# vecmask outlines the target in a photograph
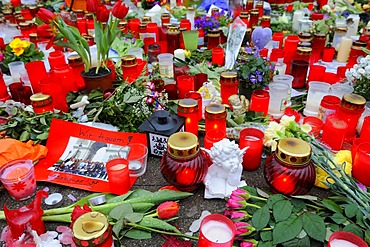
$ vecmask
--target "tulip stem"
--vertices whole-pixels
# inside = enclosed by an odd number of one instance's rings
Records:
[[[133,223],[129,222],[125,225],[131,226],[135,228],[140,229],[147,231],[150,231],[162,234],[169,235],[178,236],[184,238],[192,239],[194,240],[198,240],[198,237],[188,235],[180,233],[170,232],[163,231],[156,229],[143,226]]]

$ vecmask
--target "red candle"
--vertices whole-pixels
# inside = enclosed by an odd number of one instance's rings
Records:
[[[204,148],[210,150],[213,146],[213,144],[218,142],[225,138],[226,138],[226,134],[224,131],[220,130],[212,130],[208,132],[207,131],[204,140]]]
[[[261,162],[263,143],[264,134],[261,130],[254,128],[244,128],[240,133],[240,137],[239,141],[240,149],[242,149],[246,147],[248,147],[248,148],[244,154],[243,159],[243,166],[244,170],[252,171],[258,169],[259,166]]]
[[[329,238],[328,244],[327,247],[368,247],[367,243],[357,235],[350,232],[340,231],[336,232],[334,232]]]
[[[226,72],[222,72],[220,76],[220,84],[221,86],[220,91],[222,99],[222,104],[226,104],[230,105],[230,103],[228,101],[229,97],[236,94],[237,96],[238,92],[238,87],[239,83],[237,73],[232,71],[228,71]]]
[[[352,164],[354,163],[356,155],[358,148],[359,145],[363,143],[366,143],[370,142],[370,140],[368,140],[365,138],[355,138],[352,143],[351,152],[352,160]]]
[[[322,140],[322,142],[326,144],[332,151],[336,151],[340,150],[343,144],[344,140],[344,139],[348,125],[345,121],[341,120],[335,115],[333,114],[334,115],[329,115],[326,119],[326,121],[323,127]]]
[[[65,94],[68,94],[68,92],[77,92],[78,90],[78,88],[75,79],[75,75],[73,70],[69,65],[65,64],[60,64],[62,65],[55,65],[55,66],[51,71],[51,75],[55,76],[59,78],[64,90]]]
[[[164,86],[165,90],[165,91],[167,94],[169,100],[173,100],[178,99],[177,90],[177,88],[176,84],[168,84]]]
[[[53,104],[55,108],[64,112],[69,112],[69,108],[66,102],[66,95],[63,90],[62,85],[59,78],[54,76],[39,80],[39,85],[43,94],[50,95],[52,99]]]
[[[322,60],[324,62],[332,62],[335,54],[335,48],[333,47],[326,47],[323,49]]]
[[[208,75],[205,73],[199,73],[195,75],[195,89],[196,91],[203,86],[203,83],[208,81]]]
[[[272,185],[271,185],[274,189],[280,193],[287,195],[290,195],[295,189],[296,183],[292,180],[296,178],[293,178],[288,175],[290,174],[281,174],[277,176],[272,180]]]
[[[279,42],[279,49],[282,49],[283,42],[284,38],[284,34],[279,32],[275,32],[272,37],[272,40],[278,42]]]
[[[324,82],[326,82],[332,85],[337,83],[338,81],[339,83],[339,78],[338,78],[336,73],[329,72],[325,72],[325,73],[322,80]]]
[[[54,106],[52,102],[51,96],[49,95],[44,94],[40,93],[35,93],[37,94],[33,94],[30,98],[31,104],[33,108],[33,111],[37,114],[42,114],[46,112],[53,112],[54,110]]]
[[[181,75],[177,77],[178,99],[184,99],[186,94],[187,93],[191,91],[195,91],[195,81],[193,76],[189,75]]]
[[[190,20],[186,19],[181,19],[180,24],[180,28],[184,28],[183,27],[187,29],[185,30],[191,30],[191,24]]]
[[[4,73],[0,72],[0,101],[6,102],[5,101],[9,99],[10,99],[10,94],[9,96],[8,92],[5,82],[3,78],[3,74]]]
[[[188,98],[196,100],[198,104],[198,120],[201,120],[202,118],[202,110],[201,112],[202,106],[202,97],[200,93],[196,92],[190,92],[185,95],[185,98]]]
[[[292,66],[291,67],[290,73],[294,78],[292,83],[292,87],[296,89],[298,88],[302,88],[306,86],[306,80],[309,63],[308,61],[300,60],[295,60],[291,61]]]
[[[266,116],[268,112],[268,111],[270,96],[268,91],[260,89],[256,90],[254,90],[251,96],[251,101],[250,105],[249,110],[257,112],[263,112],[263,115]]]
[[[133,35],[133,36],[137,38],[138,36],[138,32],[140,23],[141,23],[140,19],[136,18],[132,19],[131,19],[128,24],[129,29]]]
[[[38,235],[45,233],[45,228],[44,223],[42,220],[43,210],[41,209],[42,197],[47,197],[47,192],[41,190],[37,192],[35,200],[31,202],[26,206],[21,207],[20,209],[10,210],[4,204],[4,211],[5,217],[12,235],[13,239],[18,239],[30,226],[31,229],[36,231]]]
[[[223,66],[224,64],[225,56],[224,49],[221,47],[216,47],[212,49],[212,64],[220,66]]]
[[[194,169],[190,168],[182,168],[184,169],[179,169],[176,174],[176,180],[179,184],[184,185],[184,186],[193,184],[194,180],[196,177],[196,172]]]
[[[233,243],[236,230],[234,223],[230,219],[223,215],[219,214],[210,214],[205,217],[202,221],[200,227],[200,231],[198,243],[198,247],[231,247]]]
[[[360,134],[360,138],[369,138],[370,134],[370,116],[366,116],[364,119],[361,130]]]
[[[106,163],[106,169],[107,171],[109,184],[110,192],[114,194],[121,195],[125,193],[127,193],[130,188],[129,166],[129,161],[126,159],[120,158],[116,158],[111,160]]]
[[[48,57],[48,60],[52,69],[56,67],[56,66],[67,65],[66,60],[64,55],[63,52],[59,51],[54,51],[50,53]]]
[[[325,66],[317,65],[314,65],[310,66],[310,69],[308,77],[308,82],[315,81],[323,81],[323,80],[325,73],[326,68]]]
[[[340,78],[340,80],[346,77],[345,75],[345,71],[346,73],[347,69],[350,69],[350,67],[344,66],[341,66],[337,67],[337,76],[339,80]]]
[[[312,21],[321,20],[324,18],[324,14],[322,13],[312,13],[310,18]]]
[[[33,165],[32,160],[16,160],[6,164],[2,169],[3,169],[1,173],[0,179],[4,186],[12,197],[17,200],[25,200],[31,197],[35,194],[36,188],[36,183]]]
[[[77,27],[81,35],[83,34],[87,34],[88,33],[87,30],[87,24],[86,19],[84,19],[80,18],[82,19],[77,19]]]
[[[212,130],[217,130],[224,131],[226,134],[226,119],[227,115],[225,106],[220,104],[214,103],[212,103],[205,107],[205,126],[206,132],[208,132]]]
[[[188,132],[192,133],[197,136],[198,136],[198,110],[199,112],[198,104],[197,100],[187,98],[189,99],[183,99],[179,101],[179,104],[177,109],[178,115],[186,118],[185,121],[185,131]]]
[[[363,143],[359,144],[355,157],[352,172],[352,176],[365,186],[370,186],[370,179],[369,175],[370,169],[370,144],[368,141],[367,143]]]
[[[138,66],[137,60],[135,56],[133,55],[126,55],[121,58],[122,63],[121,67],[122,67],[123,80],[130,84],[135,80],[137,76]]]
[[[155,23],[148,23],[146,29],[148,34],[149,33],[154,33],[155,35],[155,42],[158,42],[159,40],[159,29],[157,24]]]
[[[309,134],[314,136],[317,137],[319,136],[323,125],[323,121],[319,118],[314,116],[308,116],[304,118],[303,121],[304,124],[309,124],[311,127],[312,128]]]

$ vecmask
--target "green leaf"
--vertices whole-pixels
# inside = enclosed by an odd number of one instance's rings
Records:
[[[322,199],[322,204],[327,208],[332,211],[338,213],[342,213],[342,211],[343,211],[341,207],[333,201],[328,199],[324,199],[323,201]]]
[[[272,195],[267,201],[267,204],[271,210],[273,208],[273,204],[274,204],[278,201],[283,200],[286,198],[283,195],[279,194],[274,194],[276,195]]]
[[[307,209],[307,207],[304,201],[302,200],[297,199],[293,198],[289,201],[292,203],[293,207],[293,212],[297,213],[303,211],[301,210]]]
[[[48,132],[44,132],[44,133],[37,135],[37,139],[44,140],[46,140],[48,137],[49,133]]]
[[[310,238],[308,236],[298,239],[294,239],[285,243],[284,242],[284,247],[308,247],[312,246],[310,244]]]
[[[107,199],[107,203],[113,203],[123,201],[133,193],[135,191],[130,191],[125,194],[118,196],[113,197],[108,200]]]
[[[303,225],[303,228],[308,235],[312,238],[317,240],[321,242],[324,242],[326,233],[326,229],[325,224],[323,218],[322,218],[316,214],[311,212],[305,212],[301,217]]]
[[[285,220],[291,215],[293,207],[289,200],[280,200],[274,204],[272,210],[273,210],[273,214],[276,222],[279,222]]]
[[[365,232],[365,239],[364,237],[365,243],[366,241],[369,245],[370,241],[370,229],[367,229]]]
[[[332,231],[333,232],[339,231],[340,230],[340,226],[336,224],[332,224],[332,223],[328,225],[329,227]]]
[[[268,223],[270,219],[270,215],[268,206],[265,204],[264,206],[259,209],[253,214],[252,219],[253,226],[255,227],[257,231],[259,231],[265,227]]]
[[[334,222],[338,224],[342,224],[346,222],[347,220],[345,216],[342,216],[344,215],[340,213],[336,213],[334,214],[330,217]]]
[[[125,218],[127,220],[133,223],[136,223],[141,221],[143,217],[143,214],[139,213],[130,213],[126,215]]]
[[[151,208],[156,205],[152,203],[135,203],[131,204],[133,208],[134,212],[140,213],[144,213],[151,209]]]
[[[42,125],[46,125],[49,126],[46,122],[45,116],[44,116],[40,118],[40,122]]]
[[[128,231],[123,235],[126,237],[139,240],[146,239],[150,239],[152,237],[150,232],[140,230],[136,229],[132,229]]]
[[[261,233],[260,231],[260,236],[263,241],[268,242],[266,241],[271,241],[272,239],[272,231],[262,231]]]
[[[29,140],[30,136],[30,132],[25,130],[24,130],[21,135],[19,139],[19,140],[23,142]]]
[[[171,231],[175,232],[180,233],[180,232],[177,228],[170,224],[162,220],[155,218],[149,217],[145,216],[147,217],[143,217],[143,218],[138,224],[142,226],[158,229],[167,231]]]
[[[115,207],[110,211],[109,216],[114,219],[117,220],[122,219],[127,215],[133,213],[133,210],[131,205],[129,204],[122,204],[120,205]]]
[[[174,200],[178,200],[189,197],[189,196],[193,195],[192,193],[175,191],[171,190],[161,190],[150,194],[146,196],[142,196],[131,198],[131,197],[126,201],[132,204],[133,203],[142,203],[140,202],[147,203],[151,203],[158,204],[165,201]]]
[[[355,224],[350,224],[346,226],[343,229],[343,231],[345,231],[353,233],[357,235],[361,238],[363,239],[364,235],[362,229],[358,226]]]
[[[357,212],[359,209],[357,205],[353,203],[352,204],[348,204],[345,208],[345,215],[349,218],[355,217],[357,213]]]
[[[302,229],[302,221],[297,216],[293,215],[292,215],[285,221],[284,221],[277,223],[273,230],[273,244],[277,244],[285,242],[291,240],[296,237],[298,236]]]
[[[115,236],[118,238],[123,227],[124,223],[123,219],[118,220],[115,224],[114,224],[112,229]]]
[[[137,198],[149,196],[153,194],[153,192],[147,190],[141,189],[136,189],[138,190],[134,190],[133,193],[130,194],[127,198],[127,200],[134,199],[132,198]]]
[[[273,247],[274,246],[272,241],[266,241],[268,242],[260,241],[258,243],[258,247]]]

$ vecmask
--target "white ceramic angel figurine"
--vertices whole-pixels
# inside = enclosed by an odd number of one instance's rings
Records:
[[[240,181],[243,169],[242,162],[244,153],[248,147],[247,147],[240,151],[238,144],[226,138],[214,144],[210,150],[205,150],[210,156],[212,160],[213,164],[209,168],[206,176],[204,180],[205,187],[205,198],[224,198],[230,196],[232,191],[236,189],[237,187],[245,185],[245,181]]]

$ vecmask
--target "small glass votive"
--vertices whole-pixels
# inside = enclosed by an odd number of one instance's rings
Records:
[[[309,62],[304,60],[292,60],[291,65],[291,73],[290,73],[294,78],[292,83],[292,87],[296,89],[297,88],[304,88],[306,85],[306,78],[309,65]]]
[[[248,147],[248,148],[244,154],[243,159],[243,166],[244,170],[251,171],[257,170],[261,162],[262,153],[263,147],[263,142],[264,134],[261,130],[254,128],[244,128],[240,133],[239,143],[240,149],[242,149],[246,147]]]
[[[344,121],[340,119],[334,114],[327,116],[325,123],[323,127],[322,136],[322,142],[328,146],[333,152],[339,151],[342,147],[347,130],[348,126],[348,124]]]
[[[329,94],[330,86],[330,84],[322,82],[310,82],[309,84],[309,88],[307,98],[306,106],[304,109],[303,114],[306,116],[318,116],[321,101],[323,97]]]
[[[225,138],[226,138],[226,134],[224,131],[220,130],[212,130],[208,132],[206,132],[204,140],[204,148],[210,150],[213,146],[213,144],[218,142]]]
[[[106,169],[108,176],[109,187],[109,191],[114,194],[120,195],[124,194],[128,192],[130,188],[129,162],[127,159],[121,158],[116,158],[111,160],[106,163]]]
[[[10,74],[13,80],[13,82],[19,82],[20,80],[20,72],[26,69],[25,68],[24,62],[20,61],[16,61],[8,64],[8,69],[9,67]]]
[[[9,162],[2,167],[1,172],[0,179],[4,186],[7,190],[12,198],[16,200],[25,200],[31,197],[35,194],[36,190],[36,181],[35,177],[33,164],[32,160],[15,160],[10,162]]]
[[[270,96],[268,91],[260,89],[256,89],[258,90],[254,90],[251,96],[251,100],[249,110],[256,112],[262,112],[264,117],[265,116],[266,116],[268,112],[269,106]]]
[[[133,55],[137,58],[135,59],[143,59],[143,54],[144,50],[142,48],[136,47],[131,47],[133,48],[129,48],[128,52],[127,50],[128,54],[129,55]]]
[[[323,49],[322,60],[324,62],[332,62],[334,58],[335,52],[335,48],[333,47],[326,47]]]
[[[368,247],[368,246],[364,240],[363,240],[358,236],[357,235],[350,232],[340,231],[336,232],[335,232],[331,235],[330,235],[327,247],[343,247]]]
[[[132,143],[122,148],[118,151],[119,157],[122,158],[127,159],[129,163],[129,173],[130,177],[138,177],[144,174],[146,170],[147,164],[148,149],[144,144],[138,143]]]
[[[353,86],[349,85],[350,84],[337,83],[332,85],[331,86],[330,94],[336,96],[341,99],[342,99],[343,95],[350,93],[352,93],[354,90]]]
[[[284,111],[286,108],[289,89],[289,85],[287,84],[273,82],[269,84],[269,92],[270,96],[269,105],[268,111],[270,115],[277,119],[283,116]]]
[[[210,214],[205,217],[202,221],[200,227],[200,232],[199,236],[198,245],[200,247],[212,246],[213,247],[231,247],[233,243],[236,230],[234,223],[230,219],[223,215],[219,214]]]
[[[192,51],[197,49],[198,41],[199,32],[196,30],[189,30],[187,31],[183,31],[182,34],[184,42],[185,49],[188,50]]]
[[[273,78],[273,82],[284,83],[288,84],[289,85],[289,89],[287,101],[287,106],[290,106],[291,104],[291,97],[292,87],[292,83],[294,79],[294,77],[290,75],[285,75],[285,74],[283,75],[275,75]]]
[[[313,137],[317,137],[319,136],[323,125],[323,121],[319,118],[314,116],[308,116],[303,119],[303,124],[309,124],[311,127],[312,128],[309,134],[315,136]]]
[[[164,78],[173,78],[174,76],[173,58],[173,54],[169,53],[162,53],[157,56],[159,65],[160,75]]]

